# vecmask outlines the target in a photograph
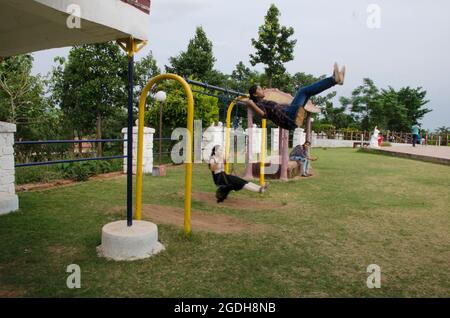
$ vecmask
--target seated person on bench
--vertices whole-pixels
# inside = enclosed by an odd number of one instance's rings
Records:
[[[313,158],[309,156],[309,152],[308,150],[310,146],[310,142],[306,141],[303,145],[297,145],[292,151],[290,155],[290,160],[297,161],[301,162],[301,176],[306,177],[312,176],[313,175],[309,173],[309,162],[317,160],[316,158]]]

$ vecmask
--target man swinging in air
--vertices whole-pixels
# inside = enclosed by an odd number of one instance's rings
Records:
[[[295,97],[290,104],[282,104],[269,100],[265,99],[265,92],[260,86],[256,85],[250,87],[249,92],[250,99],[245,102],[247,107],[252,109],[263,118],[269,119],[281,128],[289,130],[293,130],[302,125],[304,114],[304,110],[311,111],[314,109],[307,109],[315,107],[311,104],[307,104],[310,98],[336,85],[343,85],[345,74],[345,65],[340,71],[336,62],[334,66],[333,76],[326,78],[308,86],[302,87],[297,93]]]

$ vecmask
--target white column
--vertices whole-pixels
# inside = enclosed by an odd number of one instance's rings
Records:
[[[144,127],[144,135],[143,158],[143,174],[151,174],[153,169],[153,138],[155,131],[155,129],[147,127]],[[133,174],[136,174],[137,158],[137,153],[138,131],[138,127],[133,127]],[[128,128],[122,128],[123,139],[128,139]],[[123,172],[127,174],[127,158],[124,158],[123,165]],[[127,149],[128,143],[124,141],[124,155],[127,156]]]
[[[262,133],[262,129],[256,126],[258,125],[254,124],[252,130],[253,134],[252,139],[253,137],[253,148],[252,150],[253,154],[260,154],[261,152]]]
[[[19,209],[18,197],[15,192],[15,178],[14,147],[13,149],[14,141],[14,134],[16,131],[16,125],[4,122],[0,122],[0,215],[9,213]]]
[[[271,138],[271,151],[276,151],[274,152],[279,153],[279,137],[280,129],[278,128],[272,128],[270,132],[268,129],[266,137],[267,136],[270,134]]]
[[[256,155],[258,155],[261,153],[262,133],[262,128],[260,128],[255,124],[253,124],[252,129],[246,129],[244,132],[245,135],[247,135],[247,141],[246,143],[248,147],[248,141],[250,137],[251,139],[251,155],[249,161],[251,163],[259,162],[257,161],[259,160]],[[252,133],[251,137],[249,136],[250,130]],[[267,153],[266,151],[266,155],[267,157]],[[267,139],[267,134],[266,137]]]
[[[294,130],[293,141],[293,147],[297,146],[298,145],[302,145],[305,143],[306,139],[306,134],[304,129],[302,128],[297,128]]]
[[[318,133],[317,135],[313,130],[311,133],[311,147],[316,147],[317,143],[317,142],[318,136],[317,138]]]
[[[213,147],[219,144],[224,151],[225,145],[225,128],[220,121],[217,126],[213,124],[209,127],[203,132],[202,141],[202,158],[205,162],[209,162],[209,158]],[[232,128],[229,135],[232,136]]]

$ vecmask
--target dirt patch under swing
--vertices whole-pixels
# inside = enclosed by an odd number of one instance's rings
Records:
[[[0,298],[21,298],[25,296],[26,292],[25,290],[18,288],[14,286],[0,284]]]
[[[233,217],[220,214],[213,214],[197,211],[191,211],[191,227],[193,231],[206,231],[220,234],[241,233],[250,233],[261,232],[267,230],[268,226],[255,224]],[[158,224],[165,224],[174,225],[182,229],[184,225],[184,209],[175,207],[158,205],[143,205],[142,210],[142,219]],[[116,208],[114,212],[119,212],[125,217],[125,208]]]
[[[215,196],[215,193],[209,192],[192,192],[192,201],[199,201],[214,206],[234,209],[245,210],[276,210],[286,208],[288,204],[278,203],[272,202],[265,199],[249,198],[242,198],[233,196],[233,192],[231,192],[227,199],[223,202],[217,203]],[[177,194],[180,197],[184,197],[184,191]]]

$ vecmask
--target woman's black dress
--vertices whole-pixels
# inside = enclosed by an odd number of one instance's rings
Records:
[[[218,188],[217,187],[216,195],[217,201],[220,202],[224,201],[227,197],[230,191],[235,190],[233,191],[238,191],[242,189],[242,188],[249,182],[237,176],[226,174],[225,172],[221,172],[216,174],[212,172],[214,182]]]

